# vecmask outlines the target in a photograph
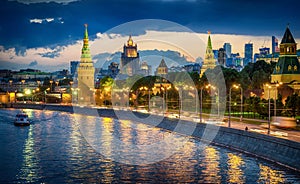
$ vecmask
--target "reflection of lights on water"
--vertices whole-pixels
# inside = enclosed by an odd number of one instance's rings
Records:
[[[221,181],[221,177],[219,173],[220,170],[219,163],[220,160],[219,153],[214,147],[207,146],[203,151],[204,157],[205,155],[202,165],[201,163],[201,167],[203,167],[204,179],[203,177],[204,182],[211,183],[220,183]]]
[[[33,114],[35,111],[31,109],[23,109],[23,110],[28,116],[30,118],[34,117]]]
[[[275,170],[270,168],[270,167],[260,164],[259,165],[260,171],[259,176],[258,183],[264,183],[273,184],[284,183],[286,182],[284,176],[284,172],[282,171]]]
[[[245,183],[245,179],[244,174],[241,168],[244,164],[244,162],[241,157],[232,153],[228,153],[228,162],[227,160],[228,168],[228,182],[231,183]]]
[[[24,159],[23,161],[21,170],[19,175],[20,179],[25,180],[28,182],[33,182],[35,181],[33,180],[38,178],[37,172],[38,173],[37,159],[38,160],[36,153],[34,149],[35,142],[33,136],[34,138],[33,131],[33,126],[30,126],[29,128],[27,140],[26,138],[25,143],[23,151]]]

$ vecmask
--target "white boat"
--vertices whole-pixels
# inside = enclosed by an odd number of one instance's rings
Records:
[[[17,126],[26,126],[30,125],[30,122],[27,114],[23,111],[21,112],[16,115],[16,120],[15,118],[14,124]]]

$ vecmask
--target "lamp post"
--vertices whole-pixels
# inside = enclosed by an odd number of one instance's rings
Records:
[[[274,118],[277,123],[276,110],[276,105],[277,101],[276,103],[277,93],[277,88],[283,83],[281,82],[278,84],[276,84],[275,95],[275,96],[274,100],[275,98],[274,103]]]
[[[203,91],[203,87],[201,87],[200,90],[200,123],[202,123],[202,105]]]
[[[240,85],[241,93],[241,101],[240,114],[241,112],[240,117],[240,121],[243,121],[243,89]]]
[[[52,86],[53,80],[48,81],[50,82],[50,92],[52,92]]]
[[[270,135],[270,108],[271,110],[270,103],[270,90],[271,86],[267,85],[268,89],[268,135]]]
[[[219,88],[215,87],[216,86],[211,86],[214,90],[217,89],[217,94],[218,100],[216,101],[217,105],[217,112],[218,118],[220,115],[220,107],[219,103],[220,105],[219,101],[220,103],[219,98]]]
[[[200,123],[202,123],[202,117],[203,103],[203,91],[204,87],[203,87],[201,87],[200,90]],[[206,84],[205,88],[209,88],[211,86],[209,83],[207,86]]]
[[[229,113],[228,126],[230,129],[231,125],[231,92],[232,88],[236,88],[237,90],[238,86],[236,85],[232,85],[234,86],[230,87],[229,94]]]
[[[149,88],[145,86],[141,87],[140,86],[139,90],[143,90],[148,91],[148,113],[150,110],[150,88]]]
[[[181,87],[175,87],[176,91],[177,90],[179,94],[178,103],[179,107],[178,109],[179,111],[178,110],[179,114],[179,120],[181,115],[182,101],[182,91]]]
[[[55,91],[59,90],[58,89],[59,81],[55,81],[56,86]]]
[[[22,86],[22,90],[21,88],[22,92],[24,90],[24,86],[25,80],[23,80],[25,79],[21,80]]]

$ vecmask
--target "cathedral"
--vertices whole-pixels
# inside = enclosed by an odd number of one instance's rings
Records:
[[[210,36],[210,32],[208,32],[209,36],[208,35],[208,40],[205,56],[204,61],[201,68],[200,76],[201,78],[204,73],[208,68],[212,69],[216,67],[216,62],[214,58],[214,54],[213,53],[211,40]]]
[[[78,65],[77,69],[78,79],[77,77],[78,85],[78,93],[77,102],[80,104],[94,104],[94,95],[93,97],[94,91],[94,76],[95,70],[91,56],[89,45],[89,40],[88,35],[87,24],[85,24],[85,29],[83,43],[83,47],[82,47],[80,63]]]

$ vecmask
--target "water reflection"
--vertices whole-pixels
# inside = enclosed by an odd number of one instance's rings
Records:
[[[279,171],[271,168],[268,166],[261,164],[259,164],[260,171],[259,176],[258,183],[275,184],[282,183],[286,183],[284,176],[285,173],[283,171]]]
[[[202,172],[203,174],[203,182],[206,183],[221,183],[221,177],[219,173],[220,171],[220,167],[219,165],[220,159],[218,151],[214,147],[208,146],[203,151],[204,156],[203,160],[201,164],[201,168],[203,168]]]
[[[229,153],[227,154],[228,158],[228,162],[227,160],[228,168],[228,182],[231,183],[239,183],[237,184],[245,183],[245,179],[243,170],[242,169],[242,165],[243,167],[244,163],[243,159],[239,156],[235,154],[231,153]]]
[[[35,144],[35,142],[33,132],[33,126],[29,126],[28,135],[26,140],[25,141],[23,152],[23,157],[24,155],[22,166],[19,173],[17,177],[18,179],[19,180],[29,182],[34,182],[39,178],[38,175],[39,170],[38,165],[38,155],[36,155]],[[33,117],[32,111],[27,111],[30,112],[31,112],[29,116],[29,117]]]
[[[6,160],[1,162],[0,183],[70,183],[176,183],[276,183],[299,183],[300,179],[298,175],[282,168],[252,157],[219,147],[207,146],[196,139],[188,137],[189,141],[177,152],[164,160],[155,163],[144,165],[130,165],[116,162],[96,151],[85,139],[81,132],[81,127],[86,129],[86,134],[93,137],[98,146],[105,147],[106,155],[110,156],[118,154],[112,143],[114,139],[119,138],[124,145],[131,143],[142,145],[149,145],[156,141],[164,140],[171,136],[177,138],[169,141],[177,142],[183,139],[181,135],[129,121],[117,120],[113,119],[79,115],[71,115],[66,113],[47,111],[28,111],[35,123],[27,127],[17,127],[10,123],[17,111],[5,111],[0,108],[0,119],[3,119],[0,131],[0,146],[5,148],[0,153],[0,157]],[[131,153],[128,148],[120,151]],[[160,152],[167,152],[166,148]]]

